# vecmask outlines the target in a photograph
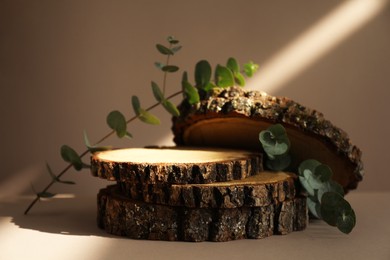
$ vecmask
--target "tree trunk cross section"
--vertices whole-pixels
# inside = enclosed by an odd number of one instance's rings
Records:
[[[266,129],[273,124],[279,123],[284,125],[291,142],[291,151],[294,167],[304,160],[309,159],[315,159],[330,166],[334,173],[333,178],[344,187],[345,191],[356,188],[364,173],[360,149],[352,144],[346,132],[335,126],[319,112],[308,108],[290,99],[283,97],[275,97],[259,91],[245,90],[239,87],[232,87],[224,89],[215,89],[196,106],[189,106],[185,101],[179,106],[180,116],[173,118],[173,126],[174,140],[177,145],[223,147],[259,151],[259,132]]]
[[[117,181],[130,183],[151,184],[185,184],[222,182],[243,179],[256,174],[263,170],[262,154],[253,152],[233,150],[229,149],[212,149],[170,148],[162,149],[140,148],[129,148],[106,151],[93,154],[91,158],[91,174],[112,181]]]
[[[158,204],[176,206],[183,206],[191,208],[234,208],[246,206],[252,207],[265,206],[272,204],[276,204],[295,197],[296,192],[295,187],[296,175],[282,172],[261,172],[258,174],[244,179],[225,182],[219,182],[208,184],[188,184],[184,185],[172,184],[160,184],[162,185],[153,184],[143,185],[138,183],[118,182],[118,187],[124,195],[135,200]]]
[[[216,241],[220,242],[245,238],[256,239],[267,237],[277,233],[283,235],[295,231],[302,230],[307,226],[308,216],[305,198],[298,197],[278,203],[260,207],[243,207],[227,209],[213,208],[198,208],[176,207],[147,203],[133,200],[121,195],[118,187],[114,185],[101,190],[98,194],[98,226],[111,234],[137,239],[180,241]]]

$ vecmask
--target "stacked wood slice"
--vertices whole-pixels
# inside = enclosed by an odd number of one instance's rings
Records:
[[[296,195],[295,183],[296,179],[295,174],[280,172],[263,172],[262,154],[248,151],[226,149],[196,148],[166,148],[164,149],[120,149],[96,153],[91,157],[92,174],[117,183],[101,190],[98,195],[98,225],[109,233],[136,239],[195,241],[226,241],[245,238],[263,238],[275,234],[287,234],[293,231],[304,230],[308,221],[306,199]]]
[[[308,159],[315,159],[330,166],[333,171],[333,179],[341,184],[346,192],[357,187],[363,176],[363,164],[361,158],[361,151],[351,143],[346,132],[335,126],[319,112],[308,108],[290,99],[283,97],[274,97],[263,92],[246,90],[239,87],[231,87],[224,89],[215,89],[197,105],[191,106],[184,101],[179,107],[180,117],[173,117],[173,126],[174,140],[177,145],[192,146],[210,146],[242,149],[259,151],[261,147],[259,140],[259,132],[266,129],[273,124],[280,123],[285,127],[291,143],[291,152],[294,169],[302,161]]]

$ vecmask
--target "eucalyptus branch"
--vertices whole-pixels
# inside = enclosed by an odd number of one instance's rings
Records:
[[[27,215],[33,206],[43,197],[42,194],[46,194],[48,191],[57,181],[59,179],[67,172],[72,168],[73,164],[69,163],[59,174],[55,175],[56,176],[52,180],[41,192],[37,193],[35,199],[32,201],[24,212],[25,215]],[[94,145],[95,146],[100,144],[107,139],[112,136],[115,132],[116,131],[112,130],[96,142]],[[183,91],[178,91],[165,98],[169,100],[183,93]],[[139,115],[135,115],[127,120],[126,123],[128,124],[135,120],[139,118]],[[160,104],[161,103],[156,103],[145,109],[147,111],[149,111],[159,106]],[[79,158],[82,158],[90,152],[89,148],[79,155]]]
[[[36,197],[29,205],[24,213],[26,215],[37,202],[42,198],[50,198],[56,195],[47,191],[54,185],[54,183],[74,184],[74,182],[68,181],[62,181],[60,178],[73,167],[78,171],[84,168],[90,168],[90,166],[82,162],[82,158],[89,153],[110,149],[110,147],[99,147],[100,144],[111,136],[115,134],[120,138],[127,137],[132,139],[132,135],[127,131],[127,125],[137,119],[152,125],[160,124],[160,120],[149,111],[161,105],[172,115],[178,117],[180,113],[176,106],[169,100],[183,93],[184,99],[188,104],[194,105],[200,102],[199,90],[205,92],[209,91],[215,87],[228,87],[237,84],[241,86],[245,84],[244,76],[240,72],[238,62],[233,58],[229,58],[226,66],[217,65],[215,72],[215,82],[210,81],[212,72],[210,64],[204,60],[197,63],[195,69],[195,86],[188,81],[187,73],[183,72],[182,85],[182,90],[176,92],[168,96],[165,96],[168,73],[172,73],[178,71],[179,67],[174,65],[170,65],[170,57],[180,50],[179,41],[172,37],[168,37],[169,48],[161,44],[156,44],[157,51],[166,56],[166,63],[155,62],[155,66],[164,73],[161,90],[157,83],[152,81],[151,85],[153,94],[157,102],[145,109],[143,109],[137,96],[132,96],[132,106],[136,115],[126,120],[125,116],[118,110],[111,111],[108,115],[106,119],[107,124],[112,130],[101,138],[91,146],[85,132],[84,133],[84,140],[88,149],[80,154],[70,147],[64,144],[61,148],[61,155],[64,160],[69,163],[63,170],[56,175],[51,170],[47,164],[48,171],[52,178],[51,182],[40,192],[36,193]],[[250,78],[257,69],[258,65],[251,62],[244,65],[244,74]]]

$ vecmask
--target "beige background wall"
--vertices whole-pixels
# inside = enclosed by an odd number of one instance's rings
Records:
[[[1,120],[0,135],[1,147],[0,194],[29,190],[30,180],[39,190],[49,179],[44,167],[47,160],[55,171],[61,170],[65,165],[60,158],[59,149],[62,144],[68,144],[80,151],[84,150],[83,143],[83,130],[87,131],[92,142],[108,132],[104,117],[113,109],[118,109],[128,116],[132,114],[130,95],[138,95],[145,106],[153,103],[150,87],[150,80],[161,82],[163,75],[152,66],[155,61],[161,61],[163,57],[156,52],[154,45],[158,42],[164,42],[167,35],[175,35],[185,47],[173,60],[183,69],[192,72],[194,64],[199,60],[206,58],[213,64],[225,62],[231,55],[241,62],[253,60],[261,65],[260,70],[272,65],[277,56],[319,22],[346,3],[342,1],[240,1],[236,0],[160,1],[0,1],[0,106]],[[275,88],[252,81],[250,88],[265,90],[272,94],[291,97],[305,105],[320,110],[330,120],[349,133],[353,142],[363,150],[367,176],[358,189],[363,190],[388,190],[390,178],[388,173],[390,124],[388,103],[390,79],[390,6],[386,1],[377,1],[385,3],[375,15],[347,37]],[[135,138],[131,141],[112,138],[105,143],[120,146],[141,146],[151,144],[171,144],[170,119],[160,108],[154,112],[162,118],[162,126],[156,127],[135,123],[129,126]],[[75,180],[79,185],[72,187],[56,186],[52,191],[95,194],[98,187],[105,185],[102,181],[91,178],[87,171],[76,173],[72,171],[67,174],[65,179]],[[178,77],[170,77],[168,93],[179,89]],[[300,52],[302,58],[321,46],[321,42]],[[323,41],[335,37],[330,31]],[[280,74],[272,77],[285,76],[285,71],[280,68]],[[19,185],[19,181],[27,183],[27,187]],[[376,0],[359,0],[368,3]],[[290,60],[290,67],[294,67],[294,62]]]

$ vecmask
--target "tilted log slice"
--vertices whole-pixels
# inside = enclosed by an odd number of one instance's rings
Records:
[[[137,239],[195,241],[226,241],[245,238],[262,238],[277,234],[287,234],[291,232],[305,229],[308,221],[306,199],[299,197],[276,204],[260,207],[243,207],[230,209],[173,207],[165,205],[151,204],[130,199],[120,194],[118,187],[114,185],[101,190],[98,195],[98,225],[107,232],[116,235]]]
[[[295,186],[294,182],[296,178],[294,174],[279,172],[260,172],[262,173],[243,179],[224,182],[219,182],[208,184],[187,184],[183,185],[177,184],[148,184],[144,185],[140,183],[118,182],[118,186],[121,191],[121,193],[132,199],[152,203],[175,206],[183,206],[191,208],[197,207],[200,208],[234,208],[246,206],[266,206],[272,204],[276,204],[295,197]]]
[[[212,93],[204,99],[197,105],[191,106],[184,102],[179,106],[180,112],[180,117],[174,117],[172,129],[174,134],[174,140],[177,145],[190,146],[208,146],[258,150],[261,146],[258,138],[259,132],[276,123],[281,123],[285,127],[291,142],[291,150],[294,166],[307,159],[315,159],[330,166],[334,173],[333,178],[344,187],[345,191],[356,188],[358,183],[363,178],[363,165],[361,159],[361,151],[351,143],[346,132],[335,126],[318,111],[307,108],[288,98],[271,96],[263,92],[246,90],[238,87],[232,87],[225,89],[214,89]]]
[[[128,148],[99,152],[92,155],[91,160],[91,169],[92,175],[110,180],[133,183],[154,184],[161,183],[168,184],[209,183],[242,179],[258,173],[263,170],[262,157],[260,153],[227,149],[215,149],[167,148],[163,149],[141,148]]]

